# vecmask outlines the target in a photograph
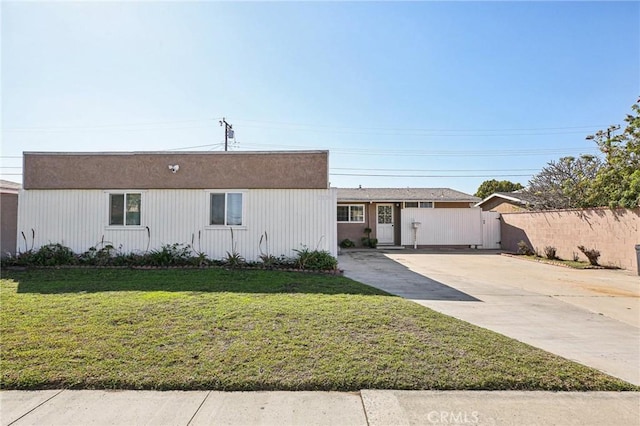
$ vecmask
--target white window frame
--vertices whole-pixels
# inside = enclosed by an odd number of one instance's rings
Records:
[[[338,220],[338,223],[364,223],[365,221],[366,210],[364,204],[338,204],[336,208],[336,215],[337,213],[337,207],[348,207],[349,217],[347,221],[344,221]],[[362,208],[362,220],[352,220],[352,207],[358,207]]]
[[[145,222],[143,213],[145,212],[145,190],[126,189],[128,190],[110,190],[104,191],[106,195],[106,207],[104,210],[106,211],[105,226],[106,229],[127,229],[132,230],[141,229],[145,229]],[[126,200],[127,194],[140,194],[140,225],[126,225]],[[125,208],[122,225],[114,225],[110,224],[111,220],[111,195],[124,195],[125,203]]]
[[[247,196],[246,198],[247,190],[219,189],[221,190],[206,190],[207,197],[206,202],[207,207],[206,208],[207,213],[206,218],[207,223],[205,226],[206,229],[246,229],[246,212]],[[242,199],[241,220],[241,225],[227,225],[227,198],[229,194],[240,194]],[[225,196],[224,224],[211,224],[211,194],[224,194]]]
[[[432,201],[405,201],[403,204],[405,209],[406,208],[430,208],[434,208],[436,204]],[[429,203],[432,205],[430,206],[424,206],[420,205],[423,203]],[[414,206],[409,206],[406,204],[411,203],[416,205]]]

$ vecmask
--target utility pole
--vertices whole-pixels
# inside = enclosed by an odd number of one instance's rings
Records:
[[[229,137],[234,138],[233,130],[232,129],[232,125],[226,122],[225,118],[223,116],[223,118],[220,122],[220,126],[224,125],[225,129],[225,151],[229,150],[228,149],[228,139]]]

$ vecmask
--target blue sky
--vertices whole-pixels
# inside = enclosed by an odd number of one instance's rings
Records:
[[[596,152],[595,145],[584,136],[623,120],[640,93],[640,2],[353,2],[229,3],[207,2],[36,3],[2,2],[1,11],[2,178],[20,182],[22,151],[116,151],[180,149],[220,150],[225,137],[218,121],[223,115],[234,127],[236,138],[231,150],[330,149],[331,185],[343,187],[449,187],[473,194],[483,180],[494,178],[525,183],[548,162],[567,155]]]

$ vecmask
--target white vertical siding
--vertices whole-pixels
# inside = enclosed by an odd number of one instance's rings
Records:
[[[202,190],[142,190],[141,227],[121,228],[107,226],[109,205],[108,192],[101,190],[23,190],[20,195],[18,222],[18,249],[24,252],[25,246],[21,231],[27,236],[27,248],[36,248],[49,243],[62,243],[77,252],[83,252],[103,240],[126,252],[152,250],[167,244],[180,243],[193,244],[195,249],[204,252],[213,259],[221,259],[232,249],[230,228],[217,228],[208,226],[209,210],[209,192]],[[270,254],[290,256],[295,255],[294,250],[306,246],[312,249],[328,250],[335,256],[337,251],[336,232],[336,193],[334,189],[320,190],[279,189],[275,190],[244,190],[244,227],[234,227],[234,237],[238,252],[248,260],[256,260],[260,254],[259,243],[262,233],[267,232]],[[31,229],[36,233],[32,242]]]
[[[417,245],[482,245],[482,220],[480,208],[446,208],[438,209],[416,208],[406,208],[401,210],[401,245],[414,245],[414,231],[412,225],[413,221],[422,223],[417,230]]]
[[[501,249],[501,230],[500,213],[491,211],[482,211],[483,235],[483,242],[482,249]]]

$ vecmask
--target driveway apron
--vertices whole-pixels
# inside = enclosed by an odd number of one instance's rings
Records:
[[[594,368],[640,386],[640,279],[627,271],[605,270],[576,270],[497,255],[495,251],[476,251],[446,252],[411,250],[387,252],[371,250],[343,252],[339,257],[340,268],[344,269],[345,276],[411,300],[426,307],[496,332]]]

